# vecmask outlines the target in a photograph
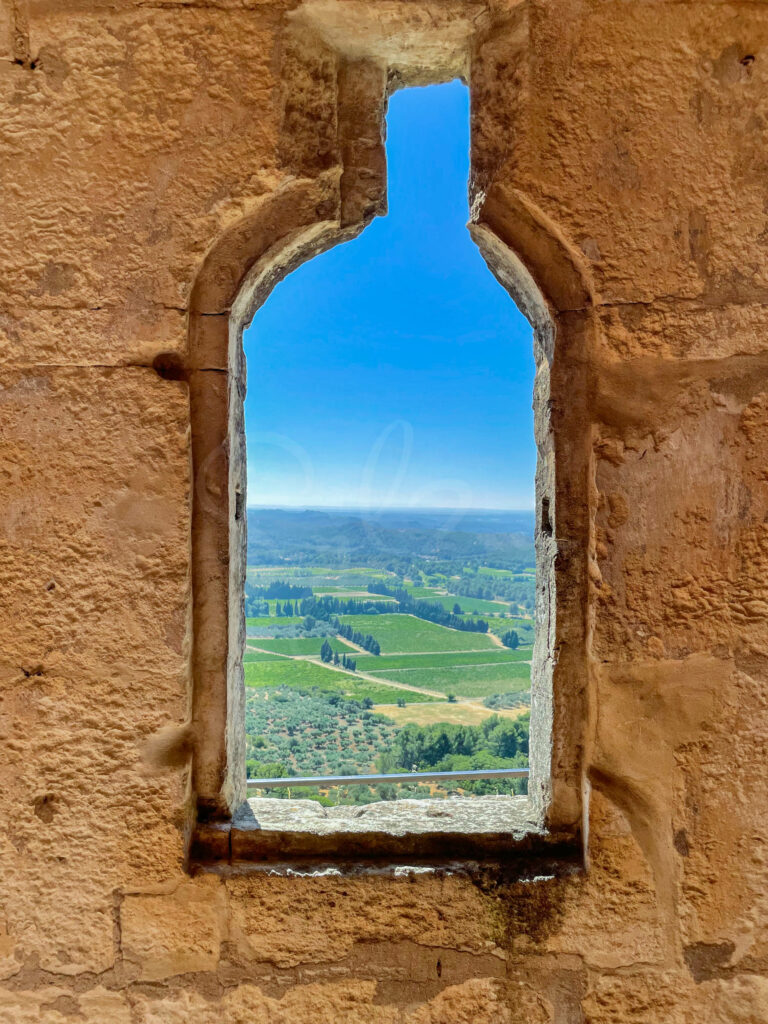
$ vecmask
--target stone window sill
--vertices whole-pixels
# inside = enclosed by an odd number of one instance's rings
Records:
[[[327,863],[349,868],[365,864],[446,867],[463,863],[516,863],[524,874],[532,865],[553,874],[555,864],[573,867],[581,864],[581,849],[577,836],[547,832],[536,823],[527,797],[491,796],[486,797],[385,801],[366,805],[328,808],[308,799],[253,798],[244,803],[231,822],[198,824],[191,848],[192,869],[243,870],[249,867],[306,866]]]

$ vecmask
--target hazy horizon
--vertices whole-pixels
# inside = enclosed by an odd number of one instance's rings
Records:
[[[369,506],[353,504],[321,504],[317,503],[309,504],[267,503],[260,504],[248,503],[246,507],[250,509],[289,511],[351,510],[372,512],[381,511],[416,512],[460,512],[464,511],[481,512],[534,513],[534,507],[516,507],[500,506],[496,507],[482,506],[441,506],[381,505]]]

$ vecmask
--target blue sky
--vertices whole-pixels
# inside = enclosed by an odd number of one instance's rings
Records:
[[[246,421],[248,453],[248,505],[288,506],[532,508],[535,459],[531,405],[534,369],[530,326],[488,270],[466,229],[469,129],[467,88],[455,81],[446,85],[402,90],[391,97],[387,121],[388,216],[376,219],[358,238],[309,261],[278,284],[243,336],[248,366]]]

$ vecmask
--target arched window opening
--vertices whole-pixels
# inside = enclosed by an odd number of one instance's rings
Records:
[[[444,858],[446,831],[455,855],[508,848],[511,835],[564,844],[574,854],[588,797],[582,770],[591,680],[587,649],[593,612],[592,442],[586,353],[598,332],[590,274],[581,253],[534,201],[495,171],[509,155],[494,126],[508,95],[491,100],[496,70],[493,27],[432,8],[405,22],[391,9],[349,0],[352,22],[325,0],[307,0],[289,20],[282,62],[286,101],[277,182],[229,223],[203,261],[190,298],[189,351],[180,370],[190,388],[194,485],[192,512],[191,786],[198,815],[189,855],[196,860],[322,855]],[[328,749],[310,750],[300,714],[282,708],[283,743],[276,744],[246,703],[255,690],[285,691],[272,707],[318,695],[317,679],[339,683],[331,697],[358,705],[333,734],[339,769],[371,766],[422,769],[413,785],[445,797],[444,780],[425,777],[434,767],[465,768],[473,759],[523,755],[520,731],[511,736],[525,702],[504,699],[528,692],[530,688],[528,794],[406,801],[367,782],[370,806],[348,808],[354,791],[288,784],[284,796],[262,798],[258,820],[247,797],[246,761],[253,773],[329,769]],[[434,159],[429,167],[430,191],[403,230],[411,241],[397,251],[399,188],[416,189],[400,181],[430,125],[408,140],[392,122],[389,169],[392,216],[385,219],[384,111],[438,93],[400,87],[443,83],[465,102],[461,130],[450,129],[448,146],[463,159],[462,182],[445,201],[437,202],[447,159]],[[531,566],[490,558],[494,535],[510,531],[510,520],[456,530],[456,507],[494,506],[495,514],[532,500],[509,489],[519,467],[529,479],[535,462],[535,487],[524,535],[535,517],[535,609],[529,620]],[[331,528],[318,555],[317,511],[270,521],[264,506],[358,505],[345,530],[361,544],[339,543],[345,531]],[[466,691],[471,677],[497,675],[510,664],[525,675],[522,686],[472,693],[447,688],[446,670],[454,670]],[[449,297],[437,301],[412,272],[395,288],[396,252],[421,253],[425,281],[447,280]],[[441,543],[402,553],[414,505],[442,509],[422,533]],[[534,448],[525,449],[519,432],[498,461],[499,438],[515,413],[529,418],[532,374]],[[485,547],[467,550],[466,564],[432,572],[447,540],[475,535]],[[404,645],[403,621],[461,641],[449,649]],[[463,254],[436,240],[428,212],[451,209]],[[458,82],[472,79],[472,159],[469,224],[464,186],[467,171],[466,96]],[[468,263],[474,260],[483,314],[466,332]],[[345,293],[365,285],[369,296],[337,345],[340,321],[351,309]],[[372,538],[398,556],[354,566],[352,554],[371,554]],[[524,61],[525,25],[497,26]],[[373,270],[361,258],[341,272],[338,261],[372,249],[386,262]],[[325,266],[336,271],[326,292],[297,284],[315,279]],[[399,612],[335,605],[336,600],[399,604]],[[423,752],[434,721],[451,722],[435,749]],[[448,619],[437,621],[416,604],[427,594]],[[290,518],[308,527],[286,552]],[[384,725],[376,715],[394,689],[398,696]],[[505,726],[488,738],[481,727],[496,713]],[[283,685],[288,672],[303,672],[310,685]],[[416,733],[421,747],[398,743],[398,730]],[[480,724],[456,721],[473,702]],[[399,637],[384,633],[385,617],[401,626]],[[457,628],[485,616],[489,629]],[[245,429],[246,400],[249,404],[250,476]],[[516,348],[517,395],[511,370],[512,338]],[[412,308],[397,323],[395,313],[410,296]],[[490,614],[498,604],[507,605],[507,621]],[[319,83],[317,96],[301,92],[309,80]],[[244,338],[250,354],[247,396]],[[504,289],[496,289],[477,253]],[[393,151],[402,138],[405,160]]]
[[[469,116],[467,87],[458,82],[395,93],[390,99],[387,146],[389,215],[374,221],[361,236],[307,262],[278,284],[242,336],[249,378],[245,410],[248,467],[244,661],[246,762],[250,797],[309,799],[324,805],[365,805],[381,801],[526,794],[535,620],[534,481],[536,459],[531,404],[535,368],[530,325],[489,272],[468,232]],[[335,778],[395,775],[339,785]]]

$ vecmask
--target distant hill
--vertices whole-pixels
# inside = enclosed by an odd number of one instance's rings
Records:
[[[534,513],[525,511],[468,510],[389,510],[371,513],[349,509],[315,509],[299,510],[248,508],[248,565],[297,565],[402,567],[412,563],[455,563],[474,562],[500,568],[520,569],[534,564]]]

